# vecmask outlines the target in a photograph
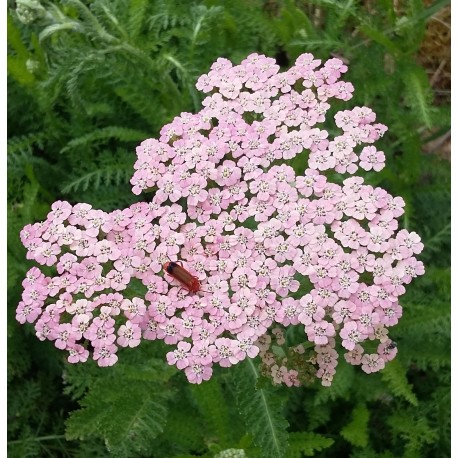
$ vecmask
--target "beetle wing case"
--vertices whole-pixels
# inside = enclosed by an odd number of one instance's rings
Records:
[[[200,290],[200,284],[199,280],[184,268],[175,262],[169,262],[164,265],[164,270],[181,284],[183,288],[187,289],[190,292],[195,293]]]

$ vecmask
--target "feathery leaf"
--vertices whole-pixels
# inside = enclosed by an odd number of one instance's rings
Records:
[[[284,401],[277,391],[279,390],[263,388],[257,389],[256,384],[259,376],[255,364],[251,359],[247,358],[243,364],[240,364],[233,368],[232,379],[236,389],[235,393],[238,407],[241,415],[245,423],[247,430],[251,435],[255,444],[262,449],[262,456],[268,458],[279,458],[283,456],[288,445],[287,432],[288,422],[284,417],[283,410]]]

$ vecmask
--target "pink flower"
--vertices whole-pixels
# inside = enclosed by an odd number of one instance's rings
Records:
[[[348,350],[344,359],[369,371],[378,370],[397,353],[387,337],[389,327],[397,324],[403,312],[398,300],[414,277],[424,274],[424,265],[416,259],[424,247],[418,235],[399,228],[398,218],[404,213],[404,200],[365,183],[363,176],[343,177],[343,184],[333,183],[335,172],[352,175],[358,169],[380,171],[386,158],[373,144],[387,131],[369,107],[359,106],[335,113],[334,119],[328,119],[335,100],[350,100],[354,89],[351,83],[339,79],[348,69],[339,58],[322,62],[309,53],[299,56],[292,68],[282,72],[274,59],[254,53],[235,66],[226,58],[217,59],[207,74],[199,77],[196,87],[208,94],[199,113],[182,113],[160,129],[159,139],[145,139],[136,149],[137,156],[131,181],[133,194],[153,193],[126,208],[107,213],[82,203],[55,202],[45,221],[24,227],[19,237],[27,250],[26,258],[46,266],[47,277],[36,267],[27,273],[15,318],[21,323],[33,322],[38,339],[54,341],[57,348],[67,350],[70,363],[83,362],[91,356],[101,367],[117,363],[117,346],[136,347],[143,340],[162,340],[171,347],[166,360],[184,372],[191,383],[200,383],[211,378],[213,363],[228,367],[259,354],[274,383],[296,386],[310,373],[289,366],[292,360],[285,330],[300,323],[314,347],[303,365],[317,365],[316,375],[324,386],[330,385],[336,372],[338,344]],[[298,156],[308,162],[308,168],[298,177],[290,161]],[[380,341],[377,354],[363,356],[366,339]],[[336,129],[324,129],[323,123],[335,125]],[[274,322],[281,325],[269,331]]]
[[[334,313],[331,315],[335,322],[339,324],[343,322],[347,322],[356,308],[356,306],[353,302],[346,300],[339,300],[334,306]]]
[[[97,361],[98,365],[101,367],[106,367],[114,365],[117,362],[118,358],[116,354],[118,348],[114,345],[105,345],[94,349],[93,359]]]
[[[68,217],[68,221],[71,225],[76,226],[76,225],[83,226],[87,223],[87,216],[92,207],[91,205],[82,203],[84,204],[77,204],[72,208],[72,212]]]
[[[325,345],[329,342],[329,337],[335,335],[335,330],[332,324],[328,322],[323,320],[310,325],[306,327],[306,331],[309,341],[313,342],[319,345]]]
[[[365,372],[369,374],[370,373],[379,371],[385,367],[385,361],[380,355],[376,354],[372,354],[368,355],[367,354],[362,357],[361,366],[362,364],[362,370]]]
[[[218,362],[222,367],[228,367],[239,362],[239,358],[235,354],[237,351],[237,342],[233,340],[226,338],[219,338],[214,341],[215,349],[213,360],[214,362]],[[241,357],[244,358],[245,356]]]
[[[238,337],[238,341],[237,343],[238,347],[235,351],[236,358],[237,356],[238,361],[242,361],[247,356],[250,358],[255,358],[259,353],[259,347],[255,345],[255,343],[253,339],[249,337],[239,333]]]
[[[74,332],[72,325],[69,323],[64,323],[59,325],[53,330],[52,335],[52,340],[55,340],[55,346],[61,350],[66,349],[69,344],[71,345],[78,339],[73,336]]]
[[[211,78],[207,75],[201,75],[198,79],[196,86],[197,89],[205,93],[209,92],[213,89],[213,85],[211,82]]]
[[[105,233],[109,232],[112,228],[112,224],[107,214],[100,210],[96,210],[92,209],[88,211],[86,220],[85,222],[86,232],[89,236],[93,237],[97,237],[101,230]]]
[[[28,305],[23,302],[20,302],[16,310],[16,319],[19,323],[23,324],[26,322],[33,323],[40,316],[42,312],[41,308],[30,304]]]
[[[43,242],[38,248],[36,252],[35,260],[40,264],[50,266],[56,264],[57,260],[57,256],[61,251],[60,247],[56,244],[50,244],[52,243]]]
[[[353,350],[358,343],[364,340],[362,334],[358,329],[357,323],[353,321],[348,321],[350,322],[345,323],[342,329],[339,334],[342,339],[342,346],[348,350]]]
[[[180,332],[180,328],[181,324],[179,319],[175,316],[160,323],[159,323],[157,335],[159,339],[163,339],[165,343],[170,344],[175,344],[182,339]]]
[[[377,172],[383,169],[385,165],[385,156],[383,152],[379,151],[378,152],[374,146],[367,146],[363,148],[360,157],[360,167],[367,171],[372,169]]]
[[[280,303],[282,304],[281,308],[277,310],[276,317],[277,322],[287,326],[291,324],[297,324],[300,322],[298,317],[301,310],[299,303],[299,301],[292,298],[286,298]]]
[[[326,176],[320,175],[317,170],[310,169],[306,169],[303,176],[297,177],[296,182],[296,186],[298,190],[304,197],[308,197],[313,194],[317,195],[324,189],[326,181]]]
[[[169,365],[176,365],[178,369],[182,370],[183,369],[189,366],[191,358],[190,359],[191,353],[190,354],[191,344],[184,341],[180,341],[177,346],[177,349],[172,352],[167,353],[166,357]]]
[[[139,325],[132,322],[128,320],[125,325],[121,325],[118,330],[118,335],[117,342],[120,346],[125,347],[129,346],[130,348],[140,345],[141,330]]]
[[[113,344],[116,339],[116,335],[114,333],[114,327],[109,323],[105,326],[98,326],[93,322],[84,333],[84,336],[91,341],[92,346],[95,348],[99,348],[104,346]]]
[[[290,370],[283,375],[283,381],[288,387],[295,386],[300,386],[300,382],[298,378],[299,373],[295,370]]]
[[[105,263],[109,260],[113,261],[119,258],[121,253],[114,243],[106,240],[102,240],[95,245],[93,254],[97,259],[98,262]]]
[[[213,371],[210,365],[203,365],[202,363],[195,361],[197,362],[191,362],[190,365],[185,368],[185,373],[187,377],[189,382],[199,384],[205,381],[210,379]]]
[[[360,365],[364,351],[363,347],[359,344],[356,344],[351,351],[344,354],[344,357],[346,361],[350,364],[355,365]]]
[[[307,208],[305,212],[309,213],[313,223],[318,225],[319,224],[329,224],[335,220],[334,209],[334,205],[327,201],[321,199],[313,201]]]
[[[354,271],[352,270],[345,273],[342,272],[339,276],[334,279],[331,285],[332,289],[338,293],[339,297],[347,299],[354,293],[358,290],[358,283],[359,275]]]
[[[414,232],[410,233],[404,229],[399,231],[396,237],[396,245],[401,255],[401,259],[406,259],[414,255],[422,252],[424,246],[418,234]]]
[[[338,353],[334,350],[333,346],[328,344],[323,346],[319,345],[315,346],[315,348],[317,355],[317,362],[321,368],[334,369],[337,365]]]
[[[393,304],[380,310],[381,309],[376,309],[380,317],[380,323],[386,326],[392,326],[398,323],[399,319],[402,315],[402,308],[398,303],[393,303]]]
[[[392,212],[393,216],[397,218],[398,217],[405,213],[404,212],[403,208],[405,204],[404,200],[400,197],[395,197],[389,196],[386,208]]]
[[[86,362],[89,356],[89,351],[83,347],[84,346],[77,344],[75,344],[71,347],[66,348],[69,352],[68,361],[71,363]]]
[[[286,266],[277,268],[272,272],[271,281],[271,286],[281,297],[285,297],[289,291],[294,292],[298,290],[300,285],[298,281],[294,279],[295,269],[291,267]]]
[[[230,282],[230,285],[233,291],[237,291],[242,288],[248,287],[249,288],[254,288],[257,283],[257,278],[256,274],[253,270],[246,268],[236,268],[232,273],[232,278]]]
[[[412,279],[416,277],[425,273],[425,269],[423,263],[419,261],[412,257],[404,260],[398,263],[398,267],[403,273],[401,280],[406,284],[410,283]]]
[[[182,196],[182,192],[181,187],[177,185],[175,177],[171,174],[167,173],[160,178],[158,182],[158,190],[154,198],[154,202],[159,204],[163,203],[168,199],[172,202],[176,202]]]
[[[91,256],[94,251],[96,241],[97,243],[97,238],[89,235],[84,232],[80,238],[74,240],[71,244],[69,248],[74,251],[77,256]]]
[[[140,325],[143,332],[143,338],[147,340],[153,340],[157,339],[157,332],[159,325],[157,321],[152,317],[150,316],[150,312],[148,311],[143,318],[143,320],[141,324]]]
[[[234,332],[240,329],[247,321],[247,316],[245,312],[241,308],[236,305],[231,305],[228,310],[225,314],[225,320],[227,320],[227,329]]]
[[[111,288],[116,291],[120,291],[126,288],[130,280],[130,275],[126,271],[120,272],[114,269],[107,273],[106,278],[106,283],[110,286],[107,286]]]

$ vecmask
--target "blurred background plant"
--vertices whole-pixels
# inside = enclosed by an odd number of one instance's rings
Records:
[[[93,457],[110,455],[124,457],[257,456],[384,457],[450,457],[450,1],[347,0],[339,2],[324,0],[86,0],[47,1],[19,0],[8,3],[8,456],[21,458],[26,456]],[[18,235],[23,225],[44,219],[53,201],[86,202],[107,211],[122,208],[140,199],[129,191],[136,145],[146,138],[157,137],[161,127],[183,111],[198,112],[203,95],[193,87],[197,79],[221,55],[237,63],[252,51],[275,57],[283,68],[289,67],[300,53],[309,52],[324,60],[334,55],[350,63],[346,79],[356,87],[352,105],[369,105],[389,130],[377,146],[387,155],[387,168],[366,180],[406,199],[406,212],[401,225],[420,234],[426,246],[421,258],[427,268],[425,276],[416,280],[401,301],[405,314],[391,334],[399,346],[398,358],[379,374],[368,376],[350,367],[341,367],[331,387],[274,388],[256,376],[255,366],[247,365],[217,374],[209,383],[190,387],[183,376],[163,363],[164,349],[155,341],[123,354],[122,362],[104,371],[90,364],[71,368],[50,342],[38,342],[31,327],[21,326],[14,319],[24,274],[30,267]],[[293,164],[299,171],[305,165]]]

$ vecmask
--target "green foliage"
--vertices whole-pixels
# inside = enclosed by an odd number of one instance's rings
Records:
[[[236,390],[236,397],[239,410],[245,422],[245,426],[247,431],[253,438],[254,443],[263,450],[261,456],[266,457],[283,457],[287,446],[287,431],[288,423],[285,419],[283,413],[283,407],[284,401],[283,396],[271,389],[263,388],[256,388],[256,384],[258,377],[257,368],[251,359],[247,359],[244,364],[240,364],[239,367],[234,368],[233,374],[233,378]]]
[[[333,380],[332,385],[326,390],[320,390],[314,398],[314,405],[318,406],[341,399],[348,399],[349,395],[349,390],[353,383],[355,383],[355,371],[353,367],[343,363]]]
[[[350,422],[342,429],[340,434],[349,442],[353,445],[360,447],[366,447],[368,443],[369,439],[368,423],[370,415],[370,412],[364,404],[360,404],[355,407],[352,413],[352,418]]]
[[[418,401],[415,395],[412,391],[412,385],[408,384],[406,376],[406,371],[396,359],[389,364],[385,368],[382,373],[382,379],[387,382],[393,394],[403,398],[411,404],[415,406],[418,406]]]
[[[301,458],[301,456],[314,456],[315,452],[319,452],[329,447],[333,444],[333,440],[322,435],[306,432],[299,433],[290,433],[289,438],[289,447],[286,454],[287,458]]]
[[[125,379],[113,378],[108,380],[104,378],[94,385],[81,403],[81,409],[73,413],[67,422],[66,435],[68,439],[84,439],[94,437],[104,438],[108,452],[121,457],[132,456],[136,453],[147,455],[152,453],[151,438],[155,438],[162,431],[166,421],[166,415],[167,409],[165,403],[167,393],[157,386],[152,388],[151,382],[130,377]]]
[[[91,167],[84,165],[80,168],[80,176],[69,182],[62,190],[63,193],[75,192],[79,190],[86,191],[90,186],[93,191],[99,191],[102,187],[105,189],[112,185],[116,187],[123,185],[127,185],[130,179],[133,166],[133,161],[131,156],[125,151],[119,151],[117,155],[110,151],[101,151],[97,163],[95,170],[92,163]],[[81,170],[86,170],[85,174],[81,176]]]
[[[65,377],[67,386],[66,393],[77,399],[81,408],[72,413],[66,423],[66,438],[83,440],[97,438],[103,440],[109,452],[114,456],[125,457],[150,455],[154,449],[153,441],[164,429],[167,420],[168,402],[175,391],[167,384],[175,372],[161,360],[148,356],[144,348],[136,354],[126,355],[127,362],[120,363],[100,373],[94,363],[84,374],[79,367],[71,367]]]
[[[437,105],[427,70],[419,63],[418,54],[429,20],[451,2],[438,0],[425,7],[421,0],[394,3],[318,0],[231,0],[110,0],[22,1],[9,11],[7,24],[8,54],[7,236],[8,285],[8,456],[104,457],[108,456],[137,457],[247,456],[256,457],[348,456],[353,458],[450,457],[450,304],[451,264],[450,163],[436,155],[421,152],[424,145],[450,132],[450,104]],[[18,235],[23,226],[45,218],[53,201],[87,202],[104,210],[120,209],[142,198],[132,195],[129,183],[137,144],[149,137],[158,137],[161,127],[183,111],[198,111],[202,96],[194,87],[197,78],[221,55],[237,62],[253,51],[276,57],[283,68],[291,65],[299,54],[310,51],[323,60],[334,54],[349,61],[348,79],[356,86],[352,105],[369,105],[390,129],[378,145],[387,155],[387,167],[377,176],[367,175],[370,182],[404,198],[407,210],[401,225],[420,234],[426,247],[422,255],[427,274],[413,281],[402,298],[403,316],[390,335],[398,344],[398,357],[380,373],[368,375],[341,361],[332,386],[277,389],[258,379],[256,359],[223,371],[216,370],[212,381],[190,387],[183,376],[163,363],[166,350],[155,341],[125,350],[116,367],[102,369],[93,364],[69,365],[50,342],[38,342],[31,327],[18,325],[14,311],[20,299],[22,279],[29,266]],[[293,167],[303,171],[304,163],[300,159]]]
[[[210,437],[215,437],[220,447],[227,447],[234,443],[234,432],[232,427],[233,423],[230,413],[230,409],[225,403],[224,391],[220,385],[218,379],[211,379],[208,383],[198,386],[191,386],[192,397],[196,404],[198,410],[203,419]]]
[[[408,457],[421,457],[422,455],[421,450],[425,444],[432,444],[436,440],[438,435],[436,430],[430,426],[427,418],[418,416],[417,412],[413,411],[409,409],[409,410],[402,412],[398,412],[394,415],[388,418],[388,423],[394,433],[405,441],[405,450],[403,456]]]

